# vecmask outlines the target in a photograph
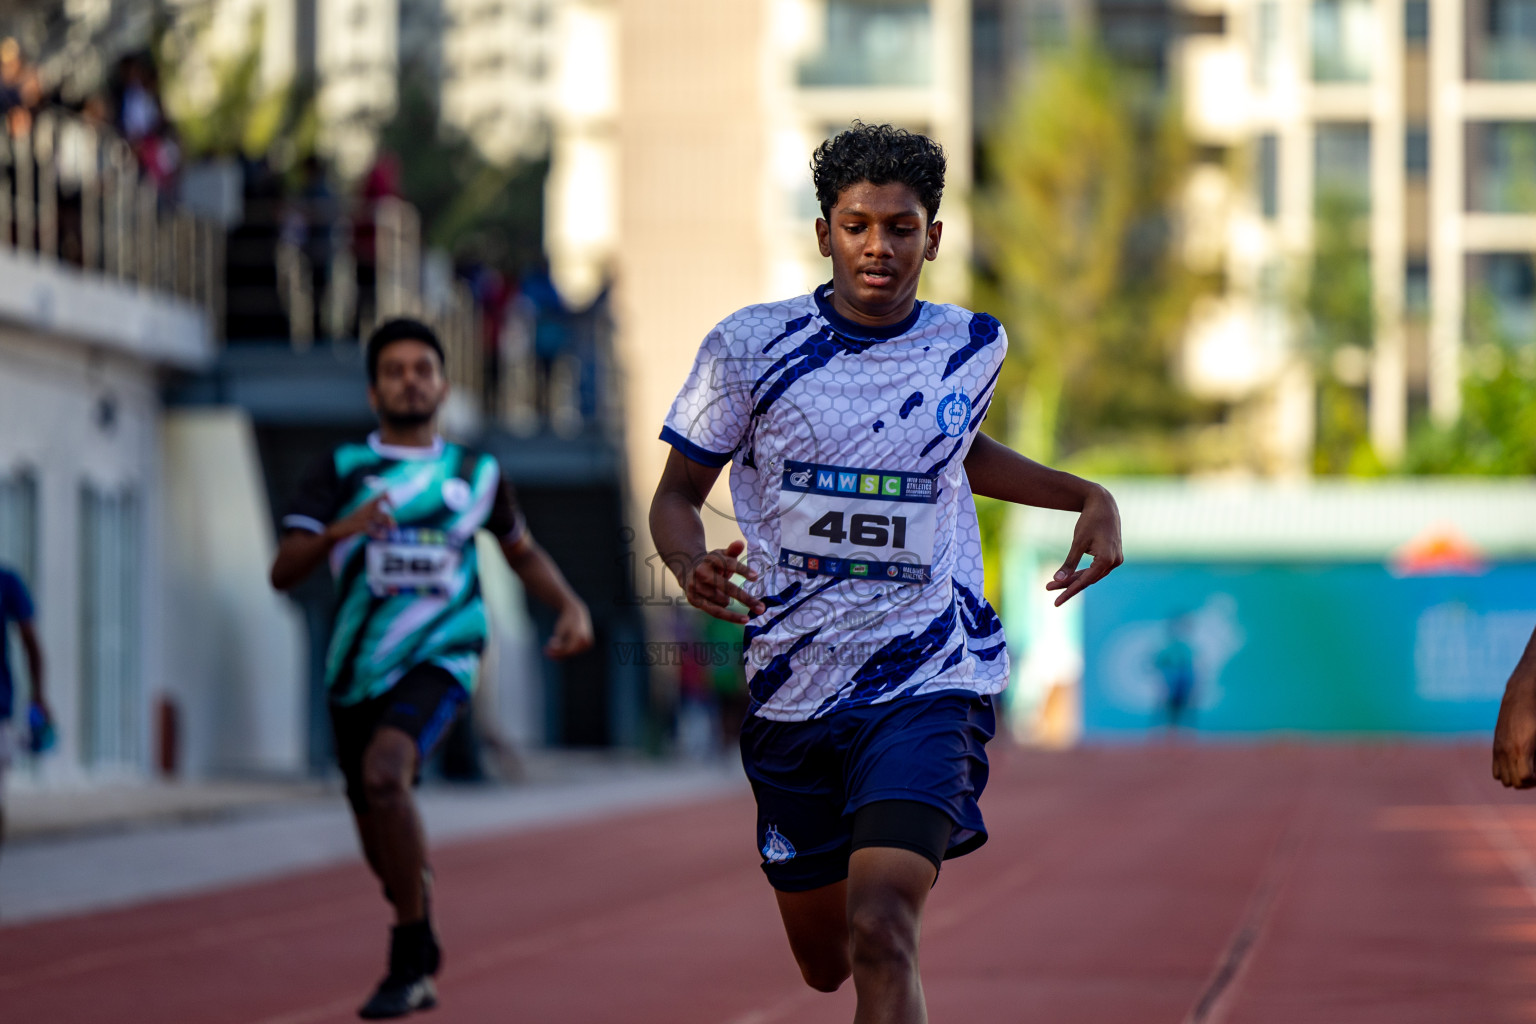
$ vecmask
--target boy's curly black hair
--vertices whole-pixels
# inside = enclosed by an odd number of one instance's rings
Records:
[[[887,124],[869,125],[855,120],[850,127],[822,143],[814,153],[811,163],[817,196],[824,217],[829,217],[831,209],[845,188],[867,181],[875,186],[897,182],[911,187],[927,212],[930,225],[936,218],[943,190],[947,162],[942,146],[926,136]]]

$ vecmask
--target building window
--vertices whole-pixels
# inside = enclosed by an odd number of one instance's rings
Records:
[[[1408,128],[1405,134],[1405,171],[1410,178],[1421,179],[1427,177],[1429,171],[1430,157],[1429,134],[1427,126],[1415,125]]]
[[[138,600],[140,519],[138,502],[133,490],[104,491],[88,485],[80,491],[80,646],[81,656],[80,733],[83,762],[95,768],[138,767],[145,757],[144,716],[139,667],[140,624]]]
[[[1423,43],[1428,41],[1430,18],[1428,0],[1406,0],[1404,8],[1404,31],[1406,40],[1415,43]]]
[[[1494,253],[1469,256],[1469,311],[1475,317],[1480,306],[1492,315],[1493,325],[1509,342],[1530,343],[1536,340],[1536,253]]]
[[[9,567],[21,575],[29,588],[35,592],[38,584],[38,489],[35,475],[29,470],[21,470],[0,476],[0,563]]]
[[[1370,129],[1368,124],[1343,122],[1325,123],[1317,124],[1315,138],[1314,189],[1315,202],[1320,210],[1335,204],[1348,204],[1364,211],[1369,210],[1370,194]]]
[[[928,0],[827,0],[825,49],[803,62],[798,72],[801,86],[879,87],[884,86],[927,86],[932,79],[932,20]]]
[[[1536,0],[1479,0],[1467,5],[1467,64],[1469,76],[1476,79],[1505,80],[1536,80]]]
[[[1313,80],[1320,82],[1369,82],[1375,44],[1376,22],[1372,0],[1313,0],[1311,12]]]
[[[1279,208],[1279,183],[1278,136],[1272,133],[1261,135],[1257,141],[1255,180],[1258,204],[1263,217],[1272,220],[1278,216]]]
[[[1430,287],[1429,264],[1424,258],[1412,257],[1407,260],[1405,265],[1403,290],[1404,310],[1409,317],[1421,319],[1428,315],[1430,302]]]
[[[1536,213],[1536,122],[1484,122],[1467,125],[1467,175],[1469,211],[1489,213]]]
[[[1261,87],[1272,88],[1277,84],[1280,55],[1280,14],[1277,0],[1262,0],[1255,9],[1254,28],[1254,51],[1255,55],[1254,70],[1255,83]]]

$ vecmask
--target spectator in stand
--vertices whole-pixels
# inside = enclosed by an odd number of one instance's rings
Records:
[[[534,315],[533,344],[536,370],[535,404],[541,418],[547,426],[554,410],[551,382],[553,367],[569,346],[568,310],[552,279],[548,261],[542,258],[522,279],[520,286],[523,299],[531,304]]]
[[[16,40],[9,38],[0,43],[0,110],[4,111],[6,128],[12,138],[30,136],[37,113],[44,107],[45,97],[42,80],[39,70],[26,60]]]
[[[22,82],[24,67],[19,43],[13,38],[0,39],[0,114],[8,114],[10,110],[22,104]]]
[[[513,289],[507,278],[501,271],[486,263],[479,263],[470,275],[470,286],[476,304],[481,313],[481,346],[484,369],[482,401],[486,414],[493,417],[499,416],[502,373],[501,348],[501,332],[507,309],[513,297]]]
[[[313,336],[325,339],[337,332],[339,326],[329,322],[326,313],[332,263],[338,248],[337,234],[341,218],[339,198],[330,183],[324,162],[313,152],[301,161],[297,196],[290,209],[285,233],[302,251],[308,264],[315,319]]]
[[[377,283],[378,251],[375,207],[381,199],[401,197],[401,167],[399,159],[395,154],[385,151],[379,153],[364,179],[359,196],[361,207],[355,219],[353,246],[356,261],[357,303],[360,329],[378,318],[377,301]]]
[[[61,123],[56,150],[59,198],[59,254],[61,259],[78,266],[85,265],[83,221],[84,215],[84,191],[88,184],[100,182],[106,166],[108,134],[111,130],[109,104],[104,94],[98,92],[88,96],[82,104],[77,117]],[[100,259],[99,245],[95,258]]]
[[[159,130],[163,119],[152,68],[147,60],[137,54],[121,58],[117,68],[118,92],[118,128],[129,142],[136,146],[142,140]]]

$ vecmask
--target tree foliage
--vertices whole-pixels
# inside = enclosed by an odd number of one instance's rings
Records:
[[[314,152],[318,138],[318,114],[312,85],[290,81],[274,87],[263,81],[262,17],[259,11],[252,14],[244,48],[232,55],[212,57],[208,68],[212,81],[205,99],[191,80],[191,53],[203,43],[210,11],[196,10],[185,15],[180,23],[164,22],[153,47],[167,115],[175,124],[185,153],[192,159],[223,156],[268,157],[275,165],[289,167]]]
[[[1422,422],[1411,436],[1404,467],[1409,474],[1490,475],[1536,475],[1536,337],[1520,337],[1502,320],[1491,296],[1477,295],[1470,304],[1464,362],[1461,417],[1449,426]]]
[[[1173,367],[1193,303],[1216,283],[1191,269],[1179,250],[1176,228],[1180,196],[1194,165],[1174,96],[1161,94],[1121,71],[1092,43],[1081,41],[1042,58],[984,144],[987,186],[979,198],[976,217],[987,269],[977,284],[979,304],[998,313],[1011,332],[1010,354],[999,388],[999,403],[1009,418],[1010,441],[1039,459],[1131,445],[1156,457],[1159,469],[1181,469],[1177,446],[1154,442],[1209,414],[1179,386]]]
[[[1368,246],[1368,209],[1362,195],[1330,189],[1318,196],[1313,249],[1299,300],[1302,349],[1317,379],[1317,409],[1313,470],[1324,475],[1378,475],[1385,470],[1370,441],[1365,374],[1378,325]]]
[[[410,72],[403,77],[396,112],[380,133],[380,149],[395,154],[400,159],[402,192],[421,212],[424,242],[451,252],[458,258],[479,261],[515,273],[535,263],[542,251],[543,199],[548,160],[521,160],[504,167],[486,160],[468,135],[442,122],[433,91],[422,75]]]

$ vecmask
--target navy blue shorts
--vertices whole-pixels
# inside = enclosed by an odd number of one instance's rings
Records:
[[[957,857],[982,846],[987,837],[978,802],[990,770],[983,746],[996,732],[992,698],[964,691],[951,691],[843,710],[811,721],[778,722],[752,716],[744,724],[741,736],[742,759],[758,805],[757,839],[764,872],[775,889],[790,892],[819,888],[847,878],[854,812],[867,805],[884,800],[918,801],[940,809],[955,823],[945,858]]]
[[[404,731],[415,741],[418,755],[414,782],[419,781],[421,767],[468,701],[468,694],[451,673],[435,664],[425,663],[413,667],[392,687],[380,695],[353,705],[332,704],[330,708],[336,757],[345,781],[347,799],[358,815],[367,814],[368,808],[362,777],[365,753],[378,729],[387,726]]]

